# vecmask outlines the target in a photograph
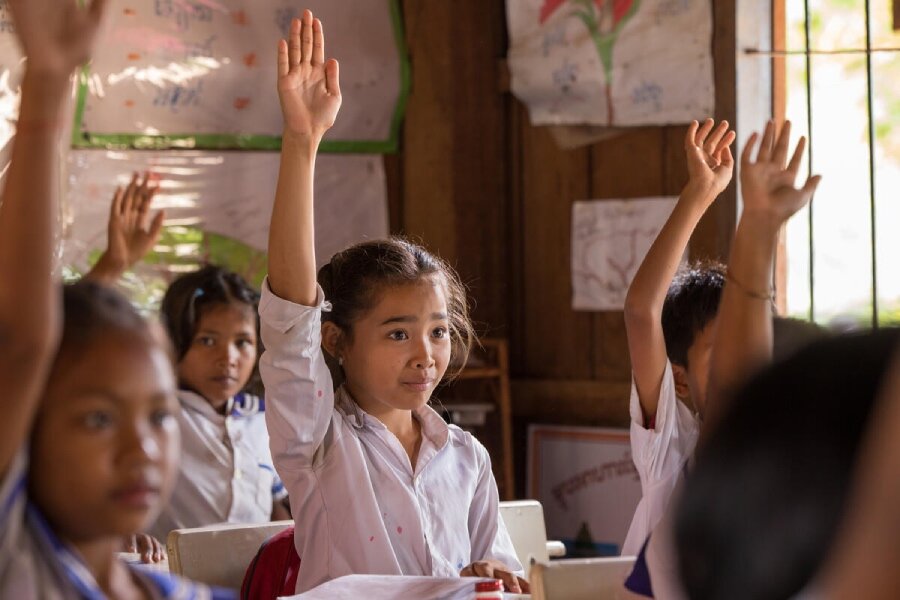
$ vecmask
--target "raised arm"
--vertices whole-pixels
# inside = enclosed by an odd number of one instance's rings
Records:
[[[662,379],[666,368],[667,354],[661,320],[664,300],[695,227],[709,206],[731,181],[734,162],[729,147],[735,137],[734,131],[728,131],[728,123],[723,121],[713,130],[714,120],[708,119],[701,127],[697,121],[692,122],[685,138],[685,149],[690,177],[671,215],[657,237],[634,277],[626,297],[624,311],[628,343],[634,380],[646,424],[656,413]]]
[[[0,379],[4,386],[4,415],[0,422],[0,473],[5,474],[13,458],[27,438],[40,396],[56,347],[61,327],[61,296],[57,280],[53,277],[56,224],[58,213],[57,191],[59,186],[58,141],[66,118],[64,111],[72,70],[88,57],[107,0],[93,0],[87,10],[79,9],[75,0],[8,0],[19,39],[27,59],[17,131],[0,207],[0,369]]]
[[[751,158],[759,135],[753,133],[741,155],[741,175],[743,211],[734,239],[712,349],[709,398],[704,421],[704,429],[708,429],[722,409],[723,392],[733,389],[772,359],[772,322],[774,298],[772,280],[778,235],[786,221],[809,202],[821,178],[817,176],[809,177],[802,188],[795,188],[795,182],[803,157],[805,138],[800,139],[791,158],[787,164],[791,124],[786,121],[776,141],[775,124],[770,121],[766,127],[756,160]]]
[[[324,134],[333,124],[341,104],[338,63],[334,59],[324,60],[324,35],[321,22],[305,9],[302,19],[292,21],[289,41],[279,41],[278,56],[278,90],[284,121],[280,168],[269,235],[268,280],[271,290],[282,298],[301,305],[312,306],[316,299],[316,267],[314,243],[313,179],[317,149]]]
[[[118,187],[115,191],[111,205],[108,226],[107,248],[84,278],[111,286],[129,269],[142,259],[153,247],[159,238],[165,216],[164,211],[160,210],[151,221],[149,217],[151,203],[159,188],[157,184],[151,183],[152,177],[148,171],[141,179],[138,173],[134,173],[128,186],[124,188]]]

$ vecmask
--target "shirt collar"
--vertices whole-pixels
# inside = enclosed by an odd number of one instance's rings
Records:
[[[367,428],[385,430],[385,426],[381,421],[364,411],[352,398],[342,384],[335,393],[335,406],[352,426],[357,429]],[[436,448],[441,449],[449,440],[449,427],[442,417],[430,406],[426,405],[415,410],[414,414],[422,428],[423,437],[427,438]]]
[[[183,389],[178,391],[178,397],[182,405],[196,412],[200,413],[209,419],[215,422],[225,422],[226,416],[231,414],[234,406],[234,397],[230,398],[226,406],[225,414],[218,413],[206,399],[197,393]]]

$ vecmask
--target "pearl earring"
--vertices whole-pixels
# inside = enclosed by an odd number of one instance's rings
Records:
[[[343,357],[340,357],[339,356],[338,361],[339,366],[343,366]]]

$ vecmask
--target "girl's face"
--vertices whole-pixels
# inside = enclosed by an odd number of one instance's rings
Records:
[[[61,537],[75,544],[140,532],[150,526],[169,497],[175,483],[180,452],[180,436],[175,414],[178,409],[175,380],[169,356],[158,346],[135,338],[132,334],[118,332],[99,336],[83,350],[67,352],[51,374],[32,436],[29,474],[32,497]]]
[[[436,385],[441,381],[450,360],[451,346],[446,297],[443,287],[432,277],[413,284],[389,287],[382,292],[376,305],[353,323],[352,338],[338,345],[334,353],[343,359],[343,366],[349,391],[362,408],[376,417],[391,409],[412,410],[427,404]]]
[[[244,388],[252,374],[257,357],[256,314],[252,306],[240,303],[210,305],[202,311],[191,345],[177,367],[179,381],[202,396],[218,411],[223,411],[229,399]]]

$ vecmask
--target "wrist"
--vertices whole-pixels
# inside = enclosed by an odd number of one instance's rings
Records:
[[[681,197],[684,201],[704,206],[707,206],[713,202],[717,195],[713,185],[701,183],[693,181],[689,181],[682,190]]]
[[[285,128],[282,135],[282,146],[289,146],[294,149],[299,150],[313,154],[317,153],[319,145],[324,135],[324,131],[320,133],[318,132],[298,132]]]
[[[108,252],[104,252],[100,257],[92,270],[102,275],[116,279],[129,268],[125,260],[111,256]]]
[[[782,216],[772,211],[765,209],[745,209],[741,212],[739,226],[751,229],[759,235],[777,236],[786,221]]]

